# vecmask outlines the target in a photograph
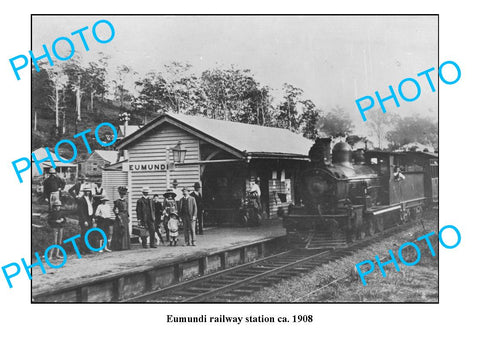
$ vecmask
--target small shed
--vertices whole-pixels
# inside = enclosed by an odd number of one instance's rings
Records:
[[[89,177],[101,177],[103,168],[109,165],[116,163],[118,159],[118,151],[100,150],[96,150],[80,165],[80,173]]]

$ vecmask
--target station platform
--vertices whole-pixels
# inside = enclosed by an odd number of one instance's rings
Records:
[[[140,244],[132,244],[131,250],[86,254],[79,260],[75,254],[68,256],[68,260],[64,266],[58,269],[46,268],[47,274],[42,274],[40,268],[33,268],[32,291],[33,302],[100,302],[119,301],[149,291],[164,287],[186,279],[205,274],[260,258],[267,254],[264,246],[287,235],[280,219],[262,221],[262,225],[255,227],[214,227],[205,229],[204,234],[197,236],[196,246],[183,246],[183,235],[179,234],[178,246],[159,245],[155,248],[144,249]]]

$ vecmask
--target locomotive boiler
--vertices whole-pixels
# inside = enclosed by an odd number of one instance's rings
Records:
[[[348,144],[343,142],[337,143],[330,154],[330,138],[317,139],[309,152],[310,162],[299,178],[300,199],[297,205],[291,205],[282,220],[288,233],[302,233],[308,235],[308,248],[333,247],[382,232],[385,228],[416,218],[430,201],[425,194],[433,192],[425,189],[426,186],[430,188],[431,183],[426,176],[425,153],[369,151],[358,150],[354,152]]]

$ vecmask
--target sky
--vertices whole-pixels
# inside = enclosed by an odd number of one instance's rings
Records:
[[[114,67],[125,64],[132,67],[139,75],[131,77],[130,83],[152,70],[162,70],[163,65],[175,61],[187,62],[193,65],[193,71],[197,73],[216,67],[229,67],[233,64],[242,69],[250,69],[259,82],[274,88],[273,96],[280,96],[282,85],[286,82],[304,90],[304,98],[310,99],[320,108],[327,111],[337,105],[347,110],[360,134],[365,125],[355,104],[355,100],[378,91],[381,96],[388,96],[388,86],[392,85],[397,92],[399,81],[409,77],[416,78],[417,74],[427,69],[438,66],[438,24],[436,16],[100,16],[34,16],[32,22],[32,51],[40,56],[43,43],[50,49],[55,38],[62,36],[72,38],[76,50],[85,61],[98,59],[97,52],[103,52],[111,56],[112,72]],[[400,99],[400,108],[395,107],[393,101],[385,102],[387,110],[405,116],[415,113],[436,119],[438,114],[437,94],[431,91],[425,78],[417,78],[421,88],[421,95],[415,102],[406,102]],[[98,19],[106,19],[112,23],[115,29],[115,38],[107,44],[96,43],[90,30]],[[91,50],[86,52],[78,36],[71,37],[70,33],[85,26],[90,28],[84,33]],[[108,38],[107,26],[99,26],[98,36]],[[416,93],[405,84],[404,94],[411,97]],[[438,86],[436,75],[432,74],[434,85]]]

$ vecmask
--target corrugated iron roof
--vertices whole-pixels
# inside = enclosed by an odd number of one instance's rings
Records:
[[[120,142],[120,146],[124,143],[128,143],[143,133],[142,131],[160,121],[164,117],[177,121],[233,148],[241,152],[245,152],[253,154],[265,154],[286,155],[307,156],[310,148],[313,144],[313,141],[291,131],[286,129],[262,126],[222,120],[211,119],[201,116],[195,116],[173,113],[167,113],[160,116],[143,127]]]
[[[115,163],[117,160],[118,153],[117,151],[105,150],[95,150],[94,153],[96,153],[105,160],[107,161],[111,164]]]
[[[59,161],[55,153],[50,149],[49,149],[53,159],[56,166],[57,167],[75,167],[77,166],[76,162],[68,163],[66,163]],[[44,159],[47,158],[47,153],[45,149],[46,148],[38,148],[32,152],[38,160]],[[50,165],[50,161],[43,162],[43,166],[45,167],[52,166]],[[69,158],[64,158],[62,155],[62,159],[67,160],[69,160]],[[33,163],[33,158],[31,160]]]
[[[125,125],[121,125],[120,127],[119,125],[119,136],[124,137],[128,136],[139,130],[142,127],[139,125],[127,125],[125,128]]]

